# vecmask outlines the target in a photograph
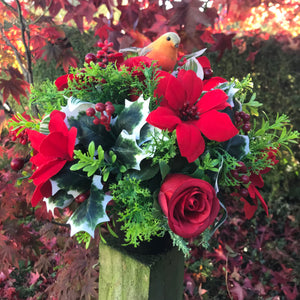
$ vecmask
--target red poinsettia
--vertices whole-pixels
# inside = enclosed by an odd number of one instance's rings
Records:
[[[201,65],[203,69],[204,74],[204,78],[203,83],[204,83],[203,88],[204,91],[208,91],[214,88],[221,83],[227,82],[227,80],[221,77],[215,76],[214,78],[213,75],[213,70],[211,69],[211,65],[208,58],[205,56],[201,56],[197,58],[198,61]]]
[[[245,215],[247,219],[251,219],[256,211],[258,207],[258,200],[260,201],[267,215],[268,215],[268,209],[267,205],[265,201],[260,193],[257,188],[263,188],[264,184],[263,177],[262,179],[262,174],[264,174],[270,171],[271,169],[270,167],[266,167],[265,169],[260,171],[258,174],[252,173],[249,178],[250,178],[250,184],[248,187],[249,196],[251,199],[254,205],[251,205],[245,198],[241,197],[241,201],[244,202],[244,207]],[[276,158],[277,149],[271,149],[269,148],[265,150],[268,151],[264,154],[267,155],[267,160],[271,161],[270,162],[270,166],[273,166],[279,162]]]
[[[176,130],[177,140],[180,152],[183,157],[186,157],[189,162],[193,162],[204,152],[205,146],[203,135],[209,139],[219,142],[227,141],[238,133],[238,131],[227,114],[218,111],[230,106],[226,101],[228,97],[224,91],[217,89],[207,92],[200,98],[203,88],[203,81],[192,71],[179,70],[177,79],[171,75],[167,75],[159,82],[157,94],[163,96],[162,102],[158,108],[150,113],[146,121],[156,127],[170,131]]]
[[[50,133],[47,135],[41,133],[33,130],[28,130],[28,137],[36,153],[30,160],[36,168],[36,170],[31,177],[33,183],[37,186],[32,197],[32,205],[35,207],[42,198],[51,196],[51,185],[49,179],[58,173],[63,168],[67,161],[73,160],[73,152],[77,133],[77,129],[73,126],[69,131],[64,121],[65,117],[65,113],[58,111],[53,111],[50,116],[49,129]]]
[[[72,80],[74,79],[74,75],[72,74],[66,74],[61,76],[56,79],[55,84],[57,88],[58,91],[61,91],[67,88],[68,88],[68,81],[69,79]]]

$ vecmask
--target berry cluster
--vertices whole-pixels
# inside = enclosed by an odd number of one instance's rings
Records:
[[[248,175],[247,174],[247,168],[245,164],[243,162],[239,161],[238,164],[239,164],[235,169],[230,172],[232,177],[238,181],[239,183],[236,187],[241,197],[245,198],[247,197],[249,193],[247,188],[246,188],[250,181],[250,179]]]
[[[28,142],[28,135],[26,131],[26,129],[25,129],[18,134],[18,130],[11,130],[9,133],[10,138],[13,142],[17,140],[17,138],[22,145],[26,145]]]
[[[242,129],[245,134],[246,134],[251,130],[250,115],[242,111],[236,111],[235,114],[235,124],[238,129]]]
[[[110,131],[110,124],[111,118],[114,112],[115,112],[115,108],[111,102],[109,101],[105,102],[107,103],[100,103],[100,102],[95,104],[95,108],[91,107],[86,110],[86,115],[90,117],[94,117],[93,123],[96,125],[100,125],[98,124],[104,125],[107,131]],[[101,115],[99,118],[96,114],[96,110],[98,113],[99,111]]]
[[[89,64],[92,62],[96,63],[97,62],[100,67],[105,68],[108,63],[111,62],[115,62],[118,64],[122,63],[124,59],[122,53],[116,51],[112,48],[113,44],[114,43],[110,43],[106,40],[105,39],[104,43],[100,41],[97,42],[97,46],[102,50],[98,50],[96,56],[94,53],[90,53],[86,54],[85,58],[85,62]]]

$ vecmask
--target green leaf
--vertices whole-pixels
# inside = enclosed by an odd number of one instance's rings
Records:
[[[137,145],[136,140],[136,136],[133,134],[129,135],[124,129],[119,136],[115,144],[112,148],[113,151],[117,156],[118,161],[129,169],[135,169],[140,170],[140,162],[145,158],[149,156]]]
[[[71,203],[73,202],[74,198],[71,194],[68,194],[68,192],[64,190],[59,190],[55,195],[46,199],[44,199],[45,202],[47,207],[47,211],[51,211],[53,214],[56,207],[62,209],[66,207]]]
[[[204,78],[204,74],[203,69],[201,65],[195,57],[190,57],[183,66],[182,68],[185,70],[192,70],[196,73],[198,77],[202,79]]]
[[[117,136],[123,131],[126,130],[129,135],[134,135],[137,140],[141,139],[140,138],[140,132],[142,128],[146,123],[146,119],[149,114],[149,105],[150,99],[144,100],[142,96],[135,102],[125,101],[125,107],[118,117],[114,126],[113,125],[113,130]]]
[[[225,148],[227,149],[228,153],[234,157],[239,160],[240,159],[249,153],[250,149],[249,148],[249,137],[245,135],[237,135],[235,136],[227,142]]]
[[[89,145],[88,147],[88,151],[90,156],[93,157],[95,153],[95,144],[93,140]]]
[[[170,168],[166,162],[162,161],[160,161],[159,164],[160,171],[161,173],[162,179],[164,179],[170,171]]]
[[[78,232],[83,231],[87,232],[94,238],[94,232],[97,225],[104,222],[108,222],[109,218],[106,213],[105,209],[107,204],[112,198],[111,196],[105,194],[102,188],[101,180],[101,176],[95,175],[93,178],[93,182],[91,185],[90,194],[89,198],[84,201],[74,212],[70,218],[67,223],[71,225],[71,237]]]

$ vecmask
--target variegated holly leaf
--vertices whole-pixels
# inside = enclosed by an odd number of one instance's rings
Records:
[[[93,141],[94,141],[96,149],[100,144],[105,152],[106,151],[109,150],[114,143],[115,139],[111,132],[107,131],[103,125],[95,125],[93,122],[93,118],[87,116],[84,110],[78,113],[76,118],[72,116],[68,118],[68,120],[70,127],[77,127],[77,138],[78,144],[86,148],[87,150],[88,145]]]
[[[145,158],[149,156],[143,149],[138,146],[136,139],[136,135],[132,134],[127,134],[129,133],[125,130],[124,129],[118,137],[115,144],[112,148],[112,150],[117,156],[118,161],[119,161],[129,169],[133,169],[140,170],[140,162]]]
[[[239,160],[243,157],[248,154],[250,150],[249,145],[249,137],[245,135],[236,135],[226,143],[226,147],[225,147],[229,154]]]
[[[129,135],[134,135],[137,141],[140,139],[140,132],[142,128],[146,123],[146,119],[150,113],[149,108],[150,99],[144,100],[143,95],[141,95],[136,102],[131,102],[125,99],[125,107],[118,117],[114,125],[113,126],[113,130],[117,137],[125,129]]]
[[[56,208],[60,208],[62,209],[68,206],[73,202],[74,198],[73,196],[67,193],[68,192],[64,190],[60,190],[52,196],[48,198],[44,198],[45,204],[46,202],[47,211],[51,211],[53,215],[55,207]]]
[[[106,204],[113,198],[110,196],[105,194],[102,188],[101,180],[101,176],[95,175],[92,182],[90,192],[89,198],[84,201],[74,212],[70,218],[67,223],[71,226],[71,237],[78,232],[83,231],[88,232],[93,238],[96,226],[101,223],[109,221],[109,218],[106,213]]]
[[[199,78],[203,80],[204,78],[204,74],[203,69],[201,65],[195,57],[190,57],[182,67],[185,70],[192,70],[196,73]]]

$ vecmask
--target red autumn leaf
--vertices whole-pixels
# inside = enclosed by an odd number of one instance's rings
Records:
[[[107,40],[108,39],[109,31],[113,31],[113,29],[109,26],[106,24],[105,24],[102,26],[97,28],[97,30],[95,27],[95,35],[98,35],[100,39],[105,40]]]
[[[29,83],[24,80],[15,77],[11,77],[11,78],[7,80],[2,78],[0,80],[0,90],[2,90],[3,96],[3,102],[4,104],[10,95],[16,100],[16,101],[20,106],[20,95],[22,95],[27,98],[28,96],[26,90],[29,91],[30,87]]]
[[[214,45],[209,49],[212,51],[219,51],[219,54],[217,60],[219,61],[223,55],[226,49],[231,50],[232,48],[232,40],[235,35],[235,33],[226,34],[222,33],[217,33],[212,36],[214,37],[216,41]]]
[[[64,18],[63,23],[67,22],[71,20],[75,21],[76,24],[80,32],[84,32],[83,19],[85,18],[89,24],[93,20],[93,16],[96,11],[96,7],[95,6],[92,2],[81,0],[79,5],[75,7],[71,6]]]
[[[200,39],[204,42],[210,44],[214,44],[215,42],[215,40],[214,40],[211,32],[207,30],[205,30],[204,33],[201,34]]]

